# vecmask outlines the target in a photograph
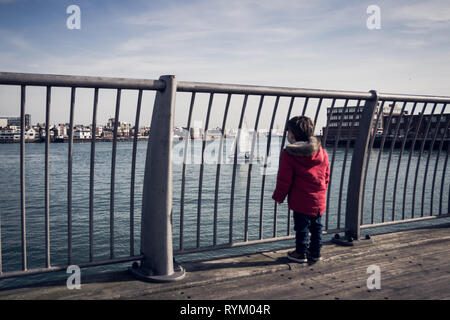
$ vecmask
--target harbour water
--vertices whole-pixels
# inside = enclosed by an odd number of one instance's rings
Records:
[[[140,217],[147,141],[140,141],[137,147],[135,194],[134,252],[130,254],[130,195],[132,142],[121,142],[117,144],[115,191],[114,244],[116,257],[139,254]],[[20,270],[21,266],[20,153],[20,144],[2,144],[0,148],[0,202],[2,261],[3,272]],[[44,144],[26,144],[26,217],[28,269],[45,266],[45,237]],[[52,265],[67,265],[67,144],[50,144],[50,240]],[[73,264],[89,261],[89,198],[90,144],[76,143],[73,150],[73,232]],[[94,189],[94,260],[109,259],[110,190],[112,142],[96,143]],[[446,173],[446,179],[442,181],[446,151],[442,152],[437,163],[433,208],[431,213],[431,192],[434,170],[437,158],[437,150],[432,151],[425,185],[424,176],[429,151],[425,150],[421,158],[416,186],[415,218],[421,215],[422,194],[425,187],[424,215],[438,215],[440,188],[443,182],[442,214],[448,212],[450,169]],[[184,206],[184,232],[183,247],[187,249],[196,247],[199,180],[202,141],[193,141],[189,146],[191,163],[186,165],[186,184]],[[345,221],[345,205],[347,184],[352,152],[351,147],[344,166],[345,147],[338,147],[335,153],[328,212],[322,221],[327,223],[328,229],[343,228]],[[218,197],[217,244],[227,243],[229,239],[231,191],[233,164],[228,155],[234,139],[225,139],[224,162],[221,166]],[[200,247],[212,245],[213,237],[213,215],[217,166],[211,158],[204,165],[201,199]],[[387,222],[392,220],[392,211],[396,220],[401,219],[405,174],[410,150],[405,150],[401,159],[394,211],[393,196],[395,175],[400,151],[394,148],[386,189],[385,213]],[[272,238],[274,231],[274,202],[271,198],[276,182],[276,172],[281,138],[272,137],[272,149],[276,150],[269,159],[269,170],[265,174],[263,217],[263,238]],[[236,165],[236,177],[233,208],[233,242],[244,241],[244,220],[249,164],[241,163]],[[182,165],[184,141],[174,142],[173,181],[173,211],[172,215],[174,250],[178,250],[180,243],[180,209]],[[262,175],[261,164],[254,162],[251,172],[248,224],[248,240],[256,240],[259,236]],[[375,191],[374,212],[374,223],[381,222],[382,203],[389,150],[384,150],[381,159]],[[379,149],[374,149],[371,155],[367,178],[363,224],[370,224],[374,178]],[[406,218],[410,217],[418,153],[417,149],[413,153],[408,179],[405,206]],[[281,237],[288,233],[288,211],[286,200],[277,210],[276,234]],[[0,287],[19,285],[28,281],[24,278],[0,280]],[[263,137],[258,139],[257,148],[261,154],[265,154],[267,139]],[[238,254],[255,248],[240,247],[227,250],[226,254]],[[196,259],[205,259],[215,256],[216,252],[205,252],[194,255]],[[32,276],[36,279],[54,279],[54,273]],[[280,246],[280,243],[257,245],[258,250]],[[345,167],[343,187],[340,196],[340,183],[343,166]],[[333,158],[333,147],[327,147],[330,163]],[[211,155],[209,146],[217,142],[206,142],[207,152]],[[184,255],[176,255],[177,260],[189,259]],[[289,230],[293,232],[292,216]],[[338,211],[342,214],[338,220]]]

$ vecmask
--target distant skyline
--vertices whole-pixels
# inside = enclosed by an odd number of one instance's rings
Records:
[[[14,0],[0,0],[0,71],[141,78],[155,79],[164,74],[175,74],[179,80],[342,90],[391,92],[413,94],[450,95],[450,2],[442,0],[422,1],[336,1],[326,0],[310,1],[262,0],[240,1],[117,1],[113,0],[81,1],[50,0],[46,1]],[[68,123],[69,89],[53,88],[51,123]],[[28,88],[27,113],[31,114],[34,123],[45,120],[45,88]],[[14,116],[19,114],[19,88],[0,86],[0,116]],[[92,90],[78,89],[78,100],[75,118],[76,123],[91,123],[92,111]],[[115,92],[101,89],[97,123],[103,123],[114,114]],[[136,104],[136,94],[123,91],[120,120],[134,123]],[[67,7],[74,4],[81,8],[81,30],[70,30],[66,27]],[[378,5],[381,13],[381,29],[369,30],[366,25],[369,15],[366,11],[369,5]],[[187,115],[188,95],[179,94],[175,126],[184,126]],[[141,126],[149,125],[154,94],[149,93],[144,96]],[[217,101],[222,107],[213,110],[210,127],[221,126],[224,98],[218,96]],[[205,121],[205,96],[194,114],[194,119]],[[232,108],[239,110],[241,98],[237,96]],[[232,122],[238,122],[238,113],[234,112],[230,118]],[[319,120],[322,126],[326,114],[321,114]],[[281,114],[277,119],[278,124],[284,121]],[[249,126],[255,121],[249,116]],[[282,99],[283,106],[287,105],[287,99]]]

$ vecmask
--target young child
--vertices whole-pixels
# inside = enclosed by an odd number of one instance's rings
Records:
[[[291,260],[302,263],[307,262],[309,258],[312,263],[321,259],[320,251],[322,244],[322,231],[321,216],[324,212],[326,204],[326,194],[329,181],[329,163],[327,151],[322,148],[320,140],[313,136],[314,130],[314,124],[310,118],[303,116],[291,118],[287,123],[289,143],[282,152],[280,166],[278,172],[276,188],[272,196],[280,205],[288,194],[288,207],[294,211],[294,229],[296,233],[296,250],[288,253],[287,257]],[[309,246],[309,231],[311,235],[311,240]]]

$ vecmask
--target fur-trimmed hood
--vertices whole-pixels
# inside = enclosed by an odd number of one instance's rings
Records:
[[[292,144],[288,144],[285,148],[285,149],[289,154],[294,156],[309,157],[313,155],[319,150],[321,143],[321,141],[317,138],[313,136],[309,139],[309,141],[308,142],[304,141],[298,141]]]

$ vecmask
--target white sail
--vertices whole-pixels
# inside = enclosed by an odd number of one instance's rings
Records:
[[[243,154],[252,152],[251,151],[251,138],[247,128],[243,129],[241,129],[238,135],[239,137],[238,150],[238,154]]]

